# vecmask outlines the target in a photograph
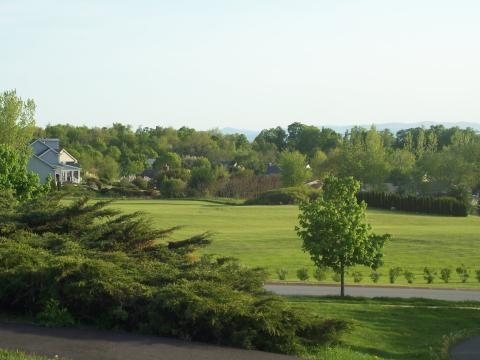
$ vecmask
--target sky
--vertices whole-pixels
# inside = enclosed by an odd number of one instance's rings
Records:
[[[59,123],[93,126],[108,126],[115,122],[141,126],[186,126],[202,129],[230,127],[253,130],[276,126],[285,126],[295,121],[322,126],[427,121],[480,122],[480,2],[475,0],[223,0],[114,0],[0,0],[0,91],[14,89],[22,98],[33,98],[37,105],[37,124],[41,126]]]

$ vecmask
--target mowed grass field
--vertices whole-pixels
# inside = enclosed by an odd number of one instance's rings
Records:
[[[297,222],[298,206],[234,206],[203,201],[183,200],[118,200],[112,206],[126,212],[143,211],[150,217],[156,226],[163,228],[179,225],[183,227],[173,235],[172,240],[180,240],[192,235],[208,231],[212,233],[213,244],[200,252],[224,256],[234,256],[247,266],[267,268],[273,281],[276,277],[276,269],[283,267],[288,269],[287,280],[296,280],[296,270],[306,265],[313,272],[314,267],[308,256],[301,249],[301,241],[297,238],[294,228]],[[475,270],[480,270],[480,217],[476,216],[461,218],[408,214],[390,211],[368,210],[367,217],[376,233],[391,233],[392,239],[386,245],[384,251],[384,266],[379,269],[381,276],[379,283],[388,284],[388,268],[396,266],[409,270],[416,274],[414,286],[455,287],[480,288],[480,284],[475,276]],[[444,267],[451,267],[452,277],[449,283],[445,284],[438,276],[432,285],[427,285],[423,277],[424,266],[432,267],[438,271]],[[470,277],[466,283],[461,283],[454,269],[464,263],[470,269]],[[357,267],[364,275],[362,284],[373,284],[369,277],[370,269],[363,267]],[[396,285],[408,285],[402,275],[396,282]],[[324,283],[334,283],[330,273]],[[346,282],[353,283],[353,279],[349,275]]]
[[[480,333],[480,303],[445,302],[441,301],[401,299],[375,299],[371,300],[350,298],[343,299],[333,298],[295,297],[288,299],[293,306],[309,309],[320,316],[326,318],[346,319],[353,323],[353,330],[342,337],[342,344],[328,349],[319,348],[305,354],[305,358],[315,360],[420,360],[444,359],[446,346],[453,339],[459,340]],[[449,338],[447,342],[445,336]]]

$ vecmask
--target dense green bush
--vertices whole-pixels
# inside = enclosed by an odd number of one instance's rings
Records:
[[[448,283],[451,275],[451,269],[449,268],[442,268],[440,271],[440,276],[442,280],[446,283]]]
[[[341,281],[341,277],[340,273],[336,272],[335,271],[332,275],[332,280],[336,282],[340,282]]]
[[[268,191],[261,193],[258,197],[246,201],[245,204],[250,205],[281,205],[298,204],[305,201],[318,198],[319,191],[306,186],[301,186],[297,187],[282,188]]]
[[[326,267],[316,267],[315,272],[314,270],[313,277],[318,281],[322,281],[326,279],[327,270]]]
[[[305,311],[290,308],[282,298],[267,292],[262,288],[267,276],[264,270],[245,268],[232,259],[204,256],[198,259],[191,253],[198,247],[211,243],[205,234],[181,241],[167,243],[157,241],[176,229],[156,230],[139,214],[121,214],[107,206],[109,202],[87,202],[86,198],[66,205],[58,196],[18,204],[0,200],[0,307],[3,311],[32,316],[46,324],[68,324],[72,322],[181,338],[276,352],[294,353],[304,346],[335,341],[348,326],[345,321],[323,320]]]
[[[187,194],[187,183],[180,179],[172,178],[168,178],[163,181],[159,187],[160,191],[162,197],[169,198],[184,198]]]
[[[468,270],[464,264],[463,264],[455,269],[462,283],[465,283],[468,279],[470,275]]]
[[[406,196],[394,193],[372,192],[358,192],[357,197],[358,201],[365,201],[370,207],[401,210],[402,211],[444,215],[457,216],[467,216],[469,210],[468,205],[454,198],[448,197],[419,197],[410,195]]]
[[[59,303],[56,299],[52,299],[47,301],[43,310],[36,315],[36,322],[44,326],[57,326],[55,327],[64,326],[70,326],[75,324],[74,320],[70,313],[65,308],[61,308]]]
[[[402,273],[402,269],[399,267],[394,267],[389,269],[389,280],[391,284],[394,284],[396,280]]]
[[[424,278],[427,282],[429,284],[433,283],[434,280],[436,275],[436,271],[434,269],[427,267],[425,267],[424,270]]]
[[[276,272],[279,279],[280,280],[285,280],[288,273],[288,269],[286,268],[278,268]]]
[[[363,274],[362,273],[358,271],[354,271],[352,274],[353,279],[355,283],[359,283],[361,282],[363,278]]]
[[[370,276],[371,280],[375,283],[378,283],[379,279],[380,279],[381,275],[378,271],[375,270],[371,272]]]
[[[115,185],[110,187],[104,187],[97,192],[98,195],[107,197],[116,198],[124,197],[131,198],[147,198],[158,197],[160,194],[158,190],[152,189],[143,190],[138,188],[135,186],[125,186]]]
[[[297,278],[302,281],[304,281],[308,280],[309,276],[309,273],[308,268],[304,267],[298,269],[296,275],[297,273]]]
[[[407,283],[412,284],[415,279],[415,274],[412,272],[408,270],[405,270],[404,272],[404,276],[407,282]]]

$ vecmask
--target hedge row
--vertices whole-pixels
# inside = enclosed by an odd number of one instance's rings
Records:
[[[254,199],[250,199],[245,202],[246,205],[283,205],[298,204],[305,201],[310,200],[316,199],[319,195],[319,191],[305,186],[295,187],[283,188],[267,191],[260,194]]]
[[[358,201],[364,201],[371,207],[390,209],[395,209],[408,212],[413,212],[431,214],[436,214],[452,216],[468,216],[468,207],[463,203],[455,198],[447,197],[434,197],[428,196],[420,197],[410,195],[406,196],[393,193],[375,192],[358,192],[357,197]]]

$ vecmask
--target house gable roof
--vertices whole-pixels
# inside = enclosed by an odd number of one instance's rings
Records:
[[[36,139],[29,144],[35,150],[36,146],[33,145],[37,144],[41,144],[38,153],[33,153],[29,161],[41,162],[43,164],[56,171],[63,170],[81,170],[80,166],[77,159],[70,154],[67,150],[63,149],[59,149],[57,150],[51,147],[43,141],[45,139]],[[65,163],[60,163],[60,155],[62,153],[68,156],[73,162],[67,161],[71,164]],[[56,161],[51,162],[46,159],[49,153],[56,154]]]
[[[56,170],[57,166],[53,165],[39,157],[40,156],[34,155],[31,158],[31,159],[40,161],[41,162],[49,167]]]
[[[46,144],[40,139],[37,139],[30,143],[30,145],[33,149],[33,145],[37,143],[40,144],[43,148],[43,150],[36,154],[34,155],[40,155],[50,149],[54,150]]]

